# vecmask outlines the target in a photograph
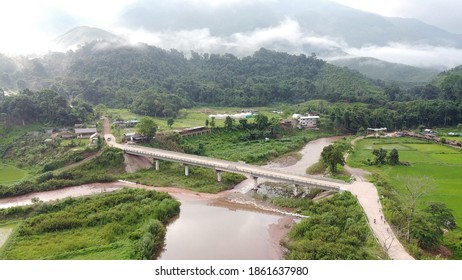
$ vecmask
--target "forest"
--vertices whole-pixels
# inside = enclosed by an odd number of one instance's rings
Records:
[[[343,129],[354,132],[369,126],[384,126],[399,129],[420,126],[452,126],[462,122],[462,66],[442,73],[429,84],[408,88],[401,88],[397,85],[369,79],[357,72],[330,64],[316,57],[314,53],[309,56],[303,54],[295,55],[262,49],[247,57],[239,58],[231,54],[223,55],[191,52],[189,56],[173,49],[169,51],[146,45],[109,47],[100,42],[89,43],[77,50],[64,53],[52,53],[40,58],[29,59],[21,58],[9,58],[0,54],[0,110],[3,122],[30,123],[36,121],[47,123],[66,124],[84,120],[90,114],[92,105],[102,104],[110,108],[126,108],[137,114],[156,117],[176,117],[180,109],[199,105],[248,107],[278,104],[299,104],[312,100],[324,100],[339,106],[330,107],[329,113],[321,110],[312,113],[329,115],[330,122],[342,124]],[[18,89],[19,95],[5,94]]]

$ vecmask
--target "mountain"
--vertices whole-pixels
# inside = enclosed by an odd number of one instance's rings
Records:
[[[137,0],[122,13],[119,20],[119,24],[136,30],[142,28],[152,32],[205,29],[210,30],[210,36],[222,37],[234,36],[277,26],[288,19],[296,21],[305,35],[331,39],[342,45],[357,48],[369,45],[383,46],[393,42],[397,42],[409,44],[424,44],[440,46],[462,47],[462,35],[454,34],[415,19],[395,18],[385,17],[347,7],[340,4],[324,0],[295,0],[287,1],[283,0],[263,1],[241,1],[228,5],[212,5],[199,1],[173,0],[159,0],[154,3],[149,0]]]
[[[136,36],[137,40],[166,49],[174,48],[186,52],[193,50],[203,53],[231,53],[240,57],[249,55],[261,48],[296,54],[302,53],[309,55],[314,52],[321,59],[329,59],[351,55],[358,57],[373,57],[377,59],[419,67],[434,68],[440,71],[462,64],[462,35],[449,32],[416,19],[387,17],[355,9],[327,0],[273,0],[231,1],[227,4],[210,4],[210,1],[200,0],[191,1],[183,0],[136,0],[119,14],[117,25],[128,29],[127,33],[134,32],[138,35],[143,34],[147,36]],[[409,77],[410,83],[426,81],[431,73],[411,68],[397,69],[396,65],[382,65],[374,70],[374,78],[381,77],[399,81]],[[390,75],[395,69],[401,73],[407,69],[412,72],[408,75]],[[380,67],[384,69],[383,73],[379,71]]]
[[[74,49],[78,47],[78,46],[82,46],[93,41],[105,41],[114,44],[120,43],[124,43],[125,39],[114,34],[99,28],[83,26],[78,27],[74,28],[64,34],[59,36],[53,40],[53,44],[54,43],[65,49]]]
[[[201,54],[193,51],[189,59],[176,49],[165,50],[149,45],[123,45],[108,48],[106,43],[93,41],[72,52],[49,54],[33,60],[17,61],[21,66],[18,71],[3,74],[8,80],[8,84],[0,79],[0,87],[10,89],[24,89],[28,88],[32,90],[51,89],[58,92],[70,100],[80,97],[94,104],[105,104],[110,107],[126,108],[130,104],[150,104],[142,106],[147,110],[156,107],[159,111],[157,116],[168,115],[180,105],[204,104],[243,107],[268,105],[276,102],[299,103],[311,99],[324,99],[334,101],[380,103],[386,99],[382,88],[359,73],[329,64],[315,56],[297,55],[260,49],[251,56],[240,58],[231,54]],[[164,108],[159,107],[166,99],[171,106]]]
[[[439,71],[434,69],[424,68],[420,68],[402,64],[392,63],[369,57],[355,57],[351,58],[347,58],[331,60],[329,62],[335,65],[355,70],[372,79],[385,81],[398,82],[402,85],[407,86],[411,86],[429,83],[431,81],[438,75]]]

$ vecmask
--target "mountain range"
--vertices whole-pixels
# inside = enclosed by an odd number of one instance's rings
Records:
[[[191,50],[200,53],[221,54],[230,53],[239,57],[250,56],[261,48],[295,54],[313,54],[331,63],[355,70],[372,79],[397,82],[403,85],[415,85],[429,82],[439,72],[462,64],[462,35],[448,32],[415,19],[397,18],[386,17],[350,8],[337,3],[325,0],[312,0],[232,1],[228,4],[212,5],[210,1],[198,0],[191,1],[183,0],[134,0],[132,4],[124,8],[117,17],[116,23],[105,30],[96,27],[78,26],[55,38],[52,44],[60,46],[59,50],[76,49],[92,41],[106,41],[105,47],[130,45],[134,43],[144,43],[168,50],[175,49],[190,57]]]

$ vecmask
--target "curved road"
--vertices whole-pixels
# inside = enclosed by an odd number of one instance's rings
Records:
[[[109,127],[108,119],[105,119],[105,132],[104,136],[109,146],[121,149],[126,153],[134,155],[143,156],[156,159],[178,162],[188,165],[198,166],[215,169],[218,171],[225,171],[250,175],[256,178],[261,177],[279,181],[293,183],[310,187],[314,187],[326,190],[341,191],[346,191],[345,184],[340,182],[333,182],[330,180],[323,180],[318,178],[314,178],[303,175],[292,174],[286,171],[281,171],[272,169],[268,169],[248,164],[239,163],[200,156],[193,155],[146,147],[134,145],[123,145],[116,143],[115,138],[112,134],[108,133]]]
[[[357,180],[352,184],[347,186],[348,191],[355,195],[358,201],[362,207],[368,219],[369,225],[381,246],[387,253],[391,259],[398,260],[414,260],[414,258],[406,251],[404,247],[397,238],[392,229],[385,219],[382,212],[382,207],[376,187],[371,183],[366,180],[364,176],[368,175],[369,173],[363,170],[349,167],[348,165],[345,165],[345,171],[354,176]],[[350,144],[354,145],[357,140],[361,139],[361,137],[353,140]]]

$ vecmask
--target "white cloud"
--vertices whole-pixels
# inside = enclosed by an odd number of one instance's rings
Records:
[[[386,46],[371,46],[360,48],[349,48],[345,51],[355,56],[372,57],[387,61],[406,64],[419,67],[451,68],[462,64],[462,49],[443,47],[439,47],[424,45],[418,45],[418,46],[399,43],[391,43]]]
[[[0,52],[15,54],[37,52],[43,52],[50,49],[50,41],[58,35],[49,30],[45,27],[54,26],[59,27],[60,22],[53,16],[60,16],[49,12],[52,11],[57,11],[68,17],[75,18],[78,25],[91,25],[103,28],[107,27],[115,21],[119,12],[129,4],[136,0],[68,0],[64,1],[60,0],[43,0],[39,1],[31,0],[16,0],[14,1],[4,1],[0,2],[0,33],[2,37],[2,41],[0,45]]]
[[[226,37],[212,36],[209,29],[202,29],[162,32],[154,33],[141,29],[134,31],[124,30],[119,32],[124,33],[127,38],[133,43],[141,42],[157,46],[166,49],[174,48],[186,52],[192,50],[200,52],[215,53],[233,52],[238,55],[247,55],[251,54],[262,47],[270,47],[274,44],[290,45],[294,52],[303,52],[303,46],[309,44],[326,48],[340,48],[343,43],[339,43],[339,40],[313,35],[304,34],[297,21],[291,19],[287,19],[278,25],[273,27],[257,29],[250,32],[236,33]]]

